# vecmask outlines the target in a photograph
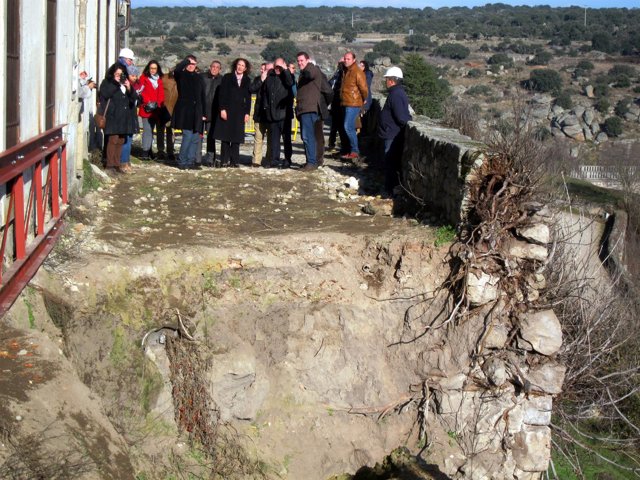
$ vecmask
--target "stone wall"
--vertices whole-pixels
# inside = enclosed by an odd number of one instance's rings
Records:
[[[419,117],[414,121],[410,122],[405,131],[405,144],[402,162],[402,183],[412,196],[417,199],[418,206],[422,206],[448,223],[457,225],[464,216],[468,180],[473,166],[482,161],[481,151],[482,145],[452,129],[443,128],[433,123],[425,117]]]
[[[428,118],[414,115],[414,121],[410,121],[405,131],[405,142],[402,160],[401,183],[409,193],[408,197],[414,203],[411,210],[427,212],[452,225],[457,225],[464,216],[468,181],[475,165],[482,160],[481,152],[484,145],[460,134],[457,130],[441,127]],[[372,162],[382,162],[383,143],[376,137],[375,128],[380,110],[384,104],[385,98],[376,97],[368,115],[369,119],[363,132],[364,136],[369,140],[367,156]]]

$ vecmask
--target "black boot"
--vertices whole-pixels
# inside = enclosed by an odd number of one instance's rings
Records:
[[[148,152],[149,157],[151,160],[155,160],[157,158],[155,153],[154,153],[152,149],[151,148]]]
[[[143,149],[142,153],[139,158],[141,159],[139,160],[148,160],[150,159],[149,152],[150,151],[144,150]]]

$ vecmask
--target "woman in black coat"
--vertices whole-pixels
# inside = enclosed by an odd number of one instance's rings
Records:
[[[238,58],[232,63],[232,72],[224,75],[219,90],[219,118],[215,125],[214,138],[221,141],[221,160],[223,165],[229,165],[233,167],[238,167],[239,157],[239,144],[244,143],[245,125],[248,121],[251,107],[250,78],[250,64],[246,59]]]
[[[115,63],[109,69],[99,88],[100,108],[101,113],[106,110],[106,125],[104,131],[105,136],[108,136],[106,152],[106,168],[121,171],[120,162],[122,148],[126,136],[133,134],[132,119],[132,111],[135,112],[135,105],[137,94],[129,81],[124,67],[120,63]]]

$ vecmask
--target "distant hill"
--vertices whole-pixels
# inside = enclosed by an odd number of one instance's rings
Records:
[[[326,35],[354,31],[359,33],[406,34],[410,33],[453,37],[459,39],[482,39],[486,37],[543,39],[556,45],[568,45],[573,41],[593,42],[599,50],[633,56],[640,56],[640,9],[615,8],[605,9],[587,9],[580,7],[552,8],[548,6],[527,7],[493,4],[480,7],[457,7],[436,9],[323,7],[307,8],[302,6],[265,8],[247,7],[153,7],[135,8],[132,12],[132,31],[135,35],[148,36],[167,35],[233,37],[259,31],[266,38],[286,38],[291,32],[318,32]]]

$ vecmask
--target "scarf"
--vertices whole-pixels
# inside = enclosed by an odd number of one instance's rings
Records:
[[[157,75],[151,75],[148,77],[154,88],[155,89],[159,88],[158,87],[158,83],[159,75],[155,74]]]

